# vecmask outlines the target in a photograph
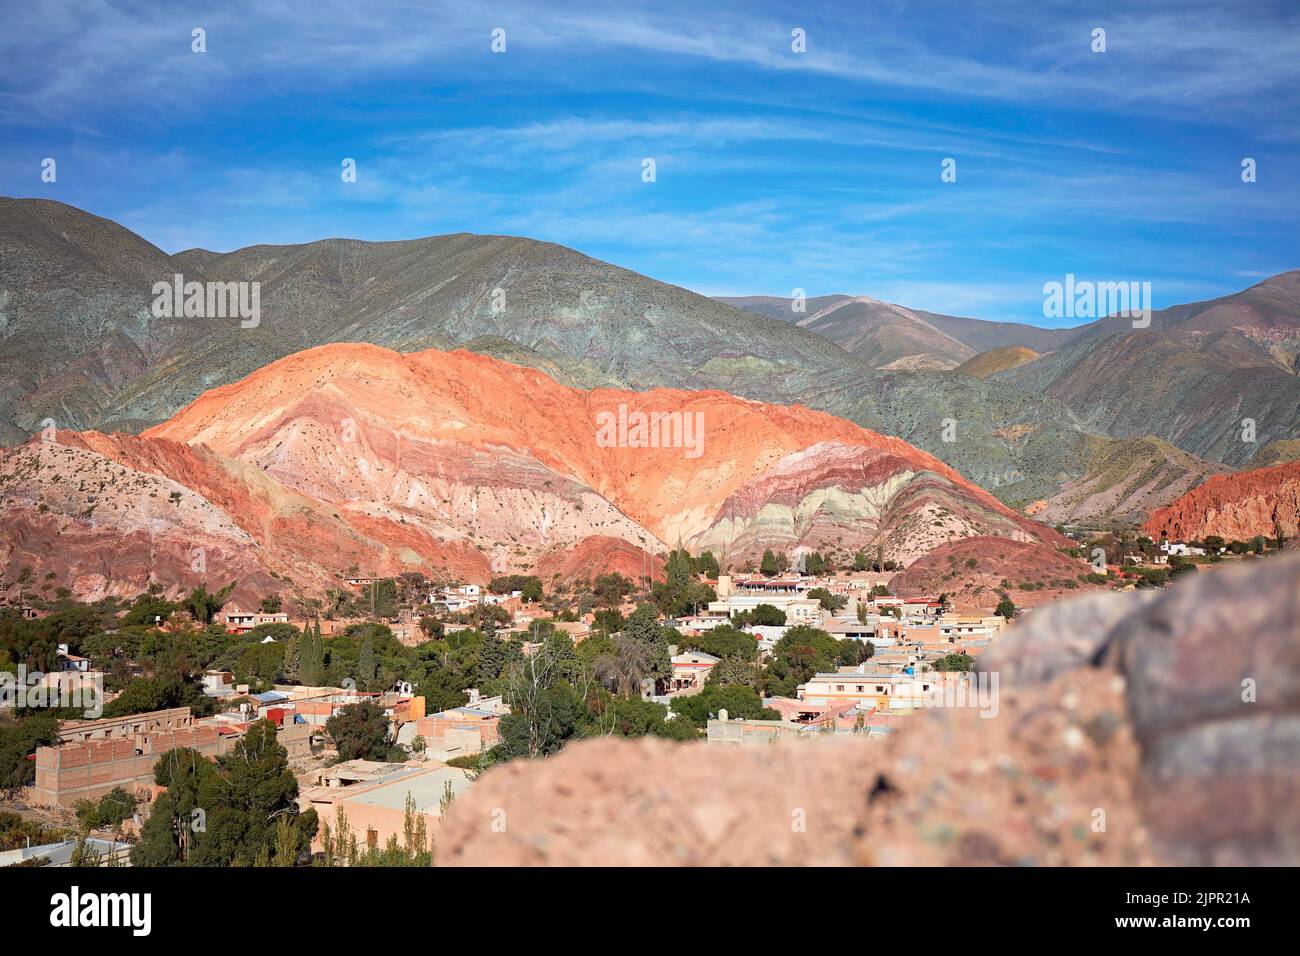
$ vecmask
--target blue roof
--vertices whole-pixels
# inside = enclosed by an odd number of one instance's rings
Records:
[[[264,704],[285,701],[290,699],[288,695],[277,691],[271,691],[250,695],[257,701]]]

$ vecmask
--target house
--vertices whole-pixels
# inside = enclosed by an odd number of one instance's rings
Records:
[[[697,650],[691,650],[671,656],[672,674],[670,681],[670,692],[694,690],[702,690],[709,673],[720,661],[719,657]]]
[[[480,753],[500,742],[499,724],[502,717],[511,713],[501,696],[480,699],[477,690],[471,690],[469,703],[464,706],[441,711],[428,716],[423,716],[400,727],[397,740],[409,747],[417,736],[425,742],[425,758],[444,761],[457,757]]]
[[[831,673],[818,673],[806,683],[798,686],[796,693],[801,701],[823,704],[851,703],[861,704],[881,710],[914,708],[924,706],[926,696],[936,684],[935,679],[911,674],[867,669],[867,664]]]
[[[42,859],[46,860],[45,866],[63,868],[72,866],[72,859],[78,842],[75,838],[59,842],[0,851],[0,868]],[[97,857],[99,866],[130,866],[129,854],[133,844],[89,837],[85,841],[84,851]]]
[[[274,613],[254,612],[244,611],[236,606],[231,610],[223,612],[223,618],[227,632],[239,634],[247,633],[257,627],[265,624],[288,623],[288,614],[281,612]]]
[[[711,616],[732,617],[743,612],[752,611],[760,605],[769,605],[785,613],[787,624],[802,624],[819,625],[822,618],[822,609],[819,601],[808,599],[796,592],[778,593],[734,594],[724,600],[710,602],[707,609]]]
[[[666,626],[673,627],[688,636],[698,636],[719,626],[730,623],[730,618],[725,615],[695,614],[697,615],[688,615],[665,622]]]
[[[1160,551],[1167,556],[1205,556],[1206,552],[1205,548],[1192,546],[1184,542],[1170,542],[1166,540],[1161,540],[1159,547]]]
[[[568,622],[555,620],[553,625],[557,631],[567,634],[575,645],[589,637],[592,631],[591,624],[585,621]]]
[[[202,676],[203,693],[207,696],[217,698],[233,696],[235,692],[233,684],[234,674],[228,670],[208,670]]]
[[[188,707],[100,720],[65,722],[72,726],[60,727],[60,745],[38,748],[35,755],[36,778],[31,797],[32,804],[71,807],[83,799],[95,800],[119,786],[132,793],[154,781],[154,765],[160,756],[174,749],[190,747],[205,756],[214,757],[229,750],[235,735],[220,734],[218,727],[210,723],[196,724]]]
[[[344,817],[360,849],[383,849],[391,837],[403,842],[408,800],[413,804],[415,813],[424,817],[426,831],[431,838],[435,833],[447,803],[469,789],[472,782],[467,771],[437,763],[388,763],[354,760],[331,767],[319,775],[317,785],[300,790],[299,809],[315,808],[322,822],[335,829]],[[313,845],[315,852],[323,849],[320,837],[322,826]]]
[[[60,670],[66,672],[78,672],[85,673],[89,671],[91,663],[90,659],[69,653],[69,645],[65,643],[57,644],[58,665]]]

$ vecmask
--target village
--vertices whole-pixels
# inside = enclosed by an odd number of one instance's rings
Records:
[[[33,749],[30,785],[9,790],[8,800],[39,833],[64,834],[60,840],[0,848],[0,867],[41,859],[54,866],[84,862],[88,853],[103,865],[126,865],[155,803],[168,792],[158,776],[159,758],[181,749],[214,761],[231,752],[258,722],[270,726],[296,783],[296,809],[323,822],[299,861],[336,858],[342,845],[356,858],[409,841],[414,820],[431,841],[444,812],[492,762],[505,758],[509,723],[534,704],[515,679],[556,661],[573,663],[563,681],[589,687],[578,695],[603,716],[569,735],[652,733],[724,748],[846,736],[880,739],[925,707],[966,706],[997,716],[997,676],[975,673],[977,660],[1020,613],[1005,591],[995,607],[959,606],[946,593],[903,597],[890,593],[897,566],[831,571],[825,559],[765,560],[762,570],[723,574],[710,555],[694,558],[683,551],[671,553],[662,583],[603,574],[590,583],[596,606],[571,605],[564,594],[549,601],[536,577],[507,574],[488,583],[424,584],[350,574],[332,606],[345,613],[291,619],[275,597],[251,611],[228,601],[215,609],[206,630],[228,644],[225,660],[245,661],[269,651],[274,666],[213,666],[191,676],[204,706],[170,706],[99,717],[148,673],[109,631],[77,653],[68,643],[57,644],[56,666],[37,681],[50,708],[94,698],[93,717],[59,719],[54,738]],[[411,655],[438,646],[475,649],[473,670],[476,682],[431,696],[428,681],[384,669],[375,656],[385,641]],[[1133,589],[1145,579],[1133,570],[1186,561],[1213,561],[1226,545],[1161,541],[1142,565],[1124,555],[1104,573],[1114,588]],[[158,640],[190,638],[201,621],[143,594],[124,620],[146,618]],[[337,727],[363,711],[381,724],[379,752],[342,743]],[[635,620],[661,649],[663,667],[648,663],[619,670]],[[76,828],[74,818],[111,799],[129,804],[107,826]],[[322,649],[349,645],[367,634],[342,672],[323,667]],[[57,612],[25,605],[21,619],[35,626]],[[635,705],[650,715],[641,730],[629,730],[626,709]],[[489,646],[504,656],[496,667],[486,664]],[[552,748],[509,755],[544,756],[564,743]],[[298,681],[276,680],[292,671]]]

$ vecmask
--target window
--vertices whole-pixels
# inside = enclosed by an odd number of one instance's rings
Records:
[[[367,828],[366,839],[367,847],[373,849],[377,848],[378,844],[378,834],[376,830],[372,828]]]

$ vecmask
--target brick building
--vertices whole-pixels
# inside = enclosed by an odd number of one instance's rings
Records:
[[[175,748],[192,748],[211,758],[227,751],[237,736],[223,733],[214,725],[194,726],[188,708],[182,708],[187,720],[182,722],[173,717],[158,717],[170,713],[165,711],[106,721],[80,722],[79,732],[91,735],[52,747],[41,747],[36,750],[36,779],[29,798],[33,804],[72,807],[82,799],[95,800],[119,786],[133,794],[140,786],[153,784],[155,764],[160,756]],[[133,727],[146,728],[134,733],[122,732]],[[112,725],[104,729],[91,726],[99,723]],[[175,726],[168,728],[154,727],[158,723]],[[102,730],[110,736],[93,736]]]

